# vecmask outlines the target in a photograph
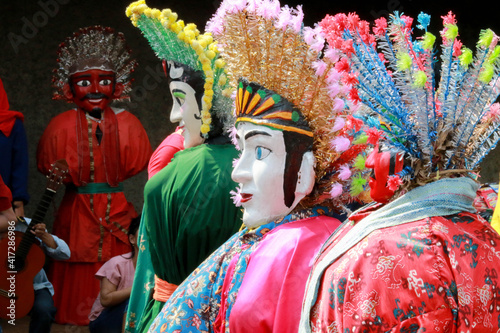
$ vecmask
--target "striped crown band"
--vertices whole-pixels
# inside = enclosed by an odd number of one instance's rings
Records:
[[[309,126],[305,118],[298,108],[297,108],[285,98],[271,90],[265,88],[258,84],[241,79],[239,82],[235,102],[236,123],[241,122],[248,122],[273,128],[279,130],[293,132],[311,137],[313,137],[313,132]]]

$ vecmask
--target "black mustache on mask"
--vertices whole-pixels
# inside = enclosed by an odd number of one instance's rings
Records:
[[[81,98],[81,101],[88,99],[108,99],[110,98],[106,95],[101,93],[89,93],[87,94]]]

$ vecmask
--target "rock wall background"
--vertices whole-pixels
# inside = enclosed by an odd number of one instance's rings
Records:
[[[125,106],[140,119],[148,133],[153,149],[175,128],[169,121],[170,97],[159,62],[138,29],[133,26],[125,15],[125,9],[131,1],[117,0],[0,0],[0,29],[1,35],[0,74],[9,98],[11,109],[23,112],[29,144],[30,164],[29,188],[31,195],[31,202],[26,208],[27,217],[33,214],[45,187],[46,179],[37,171],[35,157],[38,140],[52,117],[73,106],[64,102],[52,100],[51,75],[56,63],[56,51],[60,42],[79,28],[92,25],[110,26],[123,33],[139,64],[134,76],[135,82],[131,102]],[[421,10],[432,15],[430,31],[436,34],[442,28],[440,16],[452,9],[457,16],[459,29],[463,42],[473,49],[481,28],[490,28],[500,33],[494,1],[483,1],[475,7],[466,2],[467,6],[456,3],[448,5],[435,1],[336,1],[318,0],[290,1],[282,0],[282,4],[293,6],[303,4],[306,25],[312,25],[328,14],[357,11],[362,18],[370,20],[397,10],[416,17]],[[186,22],[194,22],[203,31],[206,22],[215,11],[219,4],[217,0],[193,0],[189,1],[173,0],[149,0],[147,5],[158,8],[171,8]],[[144,172],[124,183],[128,197],[140,212],[143,202],[142,195],[147,176]],[[500,147],[482,162],[482,182],[497,182],[500,169]],[[56,198],[55,207],[63,192],[62,188]],[[53,217],[49,215],[46,222],[51,225]]]

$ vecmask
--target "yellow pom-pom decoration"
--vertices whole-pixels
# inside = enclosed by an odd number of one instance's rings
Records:
[[[203,124],[201,127],[201,133],[204,134],[208,134],[210,130],[210,126],[207,124]]]
[[[459,57],[460,65],[465,68],[469,66],[472,63],[473,59],[473,55],[472,51],[468,48],[464,47],[461,51],[461,55]]]
[[[177,34],[182,31],[182,29],[178,23],[176,22],[175,22],[171,24],[170,29]]]
[[[455,24],[445,24],[446,31],[445,31],[443,35],[446,39],[450,40],[454,40],[458,35],[458,26]]]
[[[485,47],[489,47],[492,41],[494,36],[494,32],[491,29],[481,30],[480,37],[478,43],[480,46]]]
[[[209,44],[209,49],[215,52],[218,52],[217,43],[215,42],[211,42],[210,46]]]
[[[172,10],[168,8],[166,9],[165,9],[161,11],[161,15],[166,18],[167,18],[172,14]]]
[[[195,51],[198,56],[201,57],[202,52],[203,54],[203,49],[197,40],[192,40],[191,42],[191,46]]]
[[[211,124],[211,120],[212,121],[210,113],[206,111],[203,111],[201,114],[202,122],[205,124]]]
[[[412,64],[412,60],[409,54],[403,52],[399,52],[396,57],[397,57],[397,69],[401,71],[408,70],[411,68]]]
[[[213,97],[213,93],[214,94],[213,90],[209,89],[211,90],[206,90],[205,92],[205,96],[212,97]]]
[[[169,20],[171,24],[176,22],[178,18],[178,17],[177,13],[173,12],[170,10],[164,10],[162,13],[163,16]]]
[[[185,26],[185,30],[190,30],[194,32],[195,31],[197,31],[196,25],[193,23],[189,23]]]
[[[223,74],[220,77],[218,82],[220,86],[224,86],[226,84],[227,80],[227,76]]]
[[[211,104],[211,102],[212,98],[208,96],[204,95],[202,99],[203,102],[207,104]]]
[[[231,88],[227,88],[223,90],[222,93],[223,96],[229,98],[232,96],[233,90]]]
[[[479,75],[479,80],[484,83],[489,83],[491,80],[494,74],[494,66],[489,63],[485,63],[480,74]]]
[[[209,44],[214,42],[212,34],[210,32],[206,32],[205,34],[204,32],[204,37],[207,39]]]
[[[196,36],[194,31],[192,30],[190,30],[184,29],[184,31],[186,38],[188,41],[193,40],[194,40]]]
[[[171,25],[170,21],[166,18],[162,17],[160,20],[161,23],[164,28],[169,29],[170,29],[170,25]]]
[[[418,87],[424,87],[427,81],[427,76],[425,72],[423,71],[417,71],[414,75],[414,85]]]
[[[181,40],[186,42],[186,38],[185,33],[184,31],[180,31],[177,35],[177,37]]]
[[[436,38],[436,36],[429,32],[426,32],[421,42],[422,47],[426,50],[430,50],[433,48]]]
[[[134,2],[127,7],[126,12],[127,17],[130,17],[133,25],[137,27],[137,22],[139,18],[148,7],[145,3],[145,0],[141,0],[139,1]]]
[[[200,55],[199,59],[202,65],[203,70],[206,71],[211,70],[211,61],[203,54],[204,55]]]
[[[214,51],[208,50],[206,53],[207,58],[211,60],[215,58],[216,57],[216,53]]]
[[[201,47],[204,49],[206,48],[208,44],[206,39],[202,37],[199,37],[198,40],[197,40]]]
[[[152,9],[151,12],[151,17],[155,18],[156,19],[160,19],[161,17],[161,11],[157,9]]]
[[[494,64],[497,61],[500,54],[500,46],[497,45],[493,50],[488,59],[488,61],[490,64]]]
[[[221,59],[220,58],[216,60],[215,63],[215,67],[219,69],[224,67],[225,66],[225,62]]]

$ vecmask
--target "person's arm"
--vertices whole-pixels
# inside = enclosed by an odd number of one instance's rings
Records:
[[[117,305],[128,299],[130,296],[132,287],[124,288],[126,289],[117,290],[117,286],[115,285],[104,276],[101,280],[101,285],[100,300],[102,307],[109,307]]]
[[[38,223],[35,227],[32,233],[41,240],[46,251],[47,255],[54,259],[59,260],[66,260],[70,258],[70,249],[65,241],[47,232],[45,223]]]

